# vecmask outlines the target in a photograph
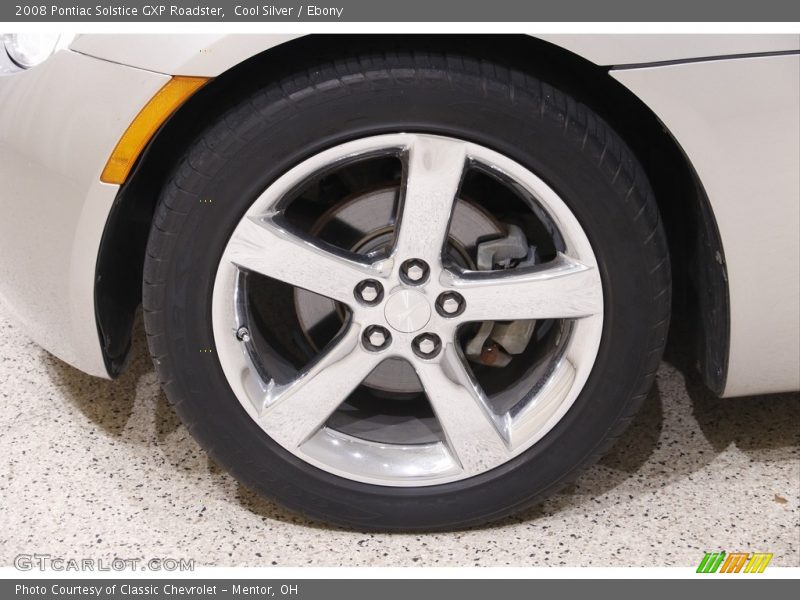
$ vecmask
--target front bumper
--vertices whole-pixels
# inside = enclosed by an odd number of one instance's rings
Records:
[[[40,65],[27,71],[0,76],[0,300],[6,313],[20,323],[25,333],[60,359],[92,375],[108,377],[96,324],[94,299],[95,267],[102,234],[119,186],[100,183],[100,174],[117,141],[142,107],[170,77],[164,75],[97,59],[64,49]]]

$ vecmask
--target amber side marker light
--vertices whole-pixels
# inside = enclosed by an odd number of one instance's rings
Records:
[[[114,184],[123,184],[140,154],[160,126],[193,94],[210,80],[210,78],[174,76],[159,90],[141,110],[119,140],[103,170],[100,178],[102,182]]]

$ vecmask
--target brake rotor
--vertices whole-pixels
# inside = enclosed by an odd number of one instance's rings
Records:
[[[389,251],[393,243],[398,191],[396,187],[375,190],[355,196],[324,213],[313,226],[311,233],[324,241],[365,256]],[[476,266],[473,259],[477,242],[483,238],[501,235],[505,232],[502,225],[483,209],[468,201],[459,200],[454,205],[446,251],[451,260],[461,267],[474,270]],[[345,320],[345,312],[342,306],[330,299],[296,287],[294,293],[295,308],[302,331],[314,350],[319,351],[329,338],[317,332],[331,328],[321,326],[337,318],[339,326]],[[403,359],[390,358],[382,362],[362,383],[375,391],[393,394],[416,394],[423,391],[413,367]]]

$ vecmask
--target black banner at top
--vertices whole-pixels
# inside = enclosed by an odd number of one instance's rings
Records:
[[[433,22],[771,22],[800,21],[800,3],[796,0],[450,0],[404,0],[397,2],[370,0],[312,0],[308,2],[276,2],[253,0],[170,0],[161,4],[158,0],[11,0],[0,3],[0,22],[187,22]]]

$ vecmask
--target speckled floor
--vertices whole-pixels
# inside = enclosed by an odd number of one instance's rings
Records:
[[[368,535],[334,529],[305,521],[252,494],[210,461],[177,420],[159,387],[140,333],[129,370],[116,383],[89,377],[59,361],[25,339],[21,332],[0,316],[0,566],[10,565],[17,553],[44,553],[69,558],[139,558],[168,557],[194,559],[198,565],[435,566],[489,565],[512,566],[696,566],[706,550],[773,551],[773,565],[800,566],[800,398],[797,394],[719,401],[668,363],[662,364],[656,386],[632,427],[608,456],[565,491],[535,509],[491,527],[449,534],[415,535]]]

